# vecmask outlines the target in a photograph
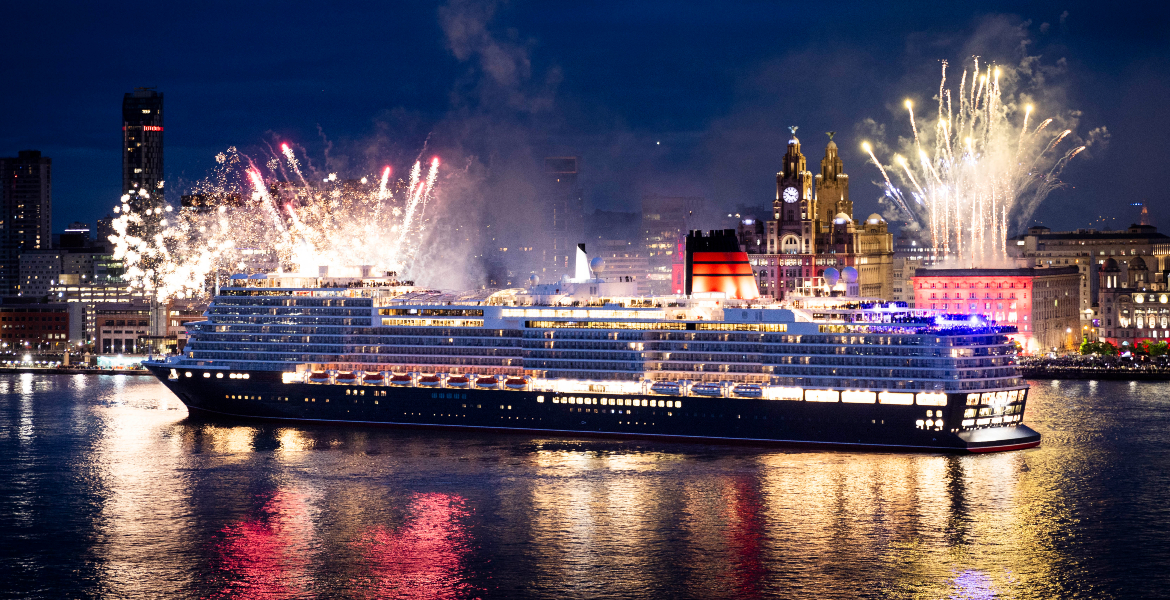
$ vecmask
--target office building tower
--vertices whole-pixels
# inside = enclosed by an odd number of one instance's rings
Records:
[[[578,183],[578,157],[547,157],[545,161],[545,179],[543,183],[544,206],[548,216],[549,238],[546,242],[546,251],[544,257],[544,275],[558,277],[565,275],[573,276],[573,262],[577,246],[584,238],[584,218],[583,195]]]
[[[650,293],[657,295],[682,293],[685,256],[684,252],[686,235],[695,223],[697,215],[701,213],[706,201],[699,197],[667,197],[651,194],[643,197],[641,218],[643,243],[648,266],[647,282]]]
[[[23,252],[50,248],[51,242],[51,160],[35,150],[19,151],[17,158],[0,158],[0,295],[18,295],[20,291],[20,256]]]
[[[135,92],[125,93],[122,106],[123,136],[123,194],[130,196],[131,207],[139,213],[160,203],[163,197],[163,94],[148,88],[135,88]]]

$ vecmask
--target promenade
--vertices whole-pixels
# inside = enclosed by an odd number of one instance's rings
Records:
[[[1087,356],[1040,357],[1019,357],[1018,361],[1021,373],[1025,378],[1032,379],[1115,380],[1160,381],[1170,380],[1170,361],[1162,357],[1155,358],[1145,357],[1118,357],[1091,355]]]

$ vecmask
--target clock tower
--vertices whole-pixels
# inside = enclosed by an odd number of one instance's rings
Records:
[[[804,254],[815,252],[812,242],[812,224],[815,217],[816,203],[812,193],[812,175],[807,169],[806,160],[800,149],[800,142],[796,135],[797,126],[790,126],[791,136],[785,156],[782,171],[777,174],[777,194],[774,203],[774,218],[777,222],[777,253],[799,253]],[[792,237],[799,238],[795,242]]]

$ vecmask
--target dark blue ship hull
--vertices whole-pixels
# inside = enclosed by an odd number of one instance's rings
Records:
[[[233,378],[228,370],[184,367],[174,372],[168,364],[149,363],[145,366],[182,400],[192,412],[271,421],[529,432],[550,435],[624,437],[861,449],[963,452],[992,452],[1034,447],[1040,443],[1040,434],[1022,424],[952,432],[962,419],[964,395],[953,394],[944,410],[946,426],[940,431],[917,427],[928,407],[874,404],[828,403],[741,398],[583,393],[577,394],[499,389],[464,389],[297,383],[283,383],[281,372],[248,372],[248,379]],[[639,406],[603,406],[599,400],[634,400]],[[597,404],[566,403],[560,400],[587,396]]]

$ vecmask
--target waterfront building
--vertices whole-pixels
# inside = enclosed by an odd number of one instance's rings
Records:
[[[64,303],[53,303],[49,304],[26,302],[13,303],[7,302],[0,304],[0,350],[17,351],[23,350],[62,351],[69,347],[70,315],[68,308]]]
[[[50,248],[52,232],[51,215],[52,211],[51,158],[43,157],[38,150],[19,151],[17,157],[0,157],[0,295],[20,295],[20,255],[26,252]]]
[[[824,270],[854,267],[858,273],[859,294],[868,298],[890,299],[893,295],[893,240],[885,220],[879,214],[872,214],[859,224],[854,222],[852,202],[849,198],[849,181],[831,134],[821,165],[821,173],[814,176],[807,169],[800,141],[793,133],[776,180],[776,196],[773,202],[772,218],[765,223],[745,219],[737,230],[741,247],[750,254],[750,260],[761,293],[777,300],[795,296],[817,295],[825,286]]]
[[[1099,299],[1097,332],[1099,339],[1110,342],[1121,348],[1130,348],[1143,341],[1170,341],[1170,300],[1165,273],[1160,275],[1150,270],[1145,263],[1147,259],[1140,256],[1128,257],[1128,268],[1123,272],[1118,259],[1109,256],[1102,263],[1098,272]]]
[[[1073,350],[1078,347],[1083,337],[1078,311],[1080,276],[1076,266],[1054,266],[1046,268],[1027,268],[917,269],[913,281],[916,308],[936,310],[949,315],[979,315],[1000,325],[1017,327],[1017,333],[1012,335],[1026,353]]]
[[[1155,273],[1156,279],[1161,278],[1161,272],[1168,267],[1164,258],[1170,254],[1170,236],[1157,232],[1156,227],[1149,225],[1133,224],[1127,230],[1101,231],[1093,229],[1054,232],[1043,226],[1031,226],[1026,233],[1008,240],[1007,252],[1009,257],[1020,259],[1023,266],[1042,268],[1061,266],[1076,266],[1080,275],[1079,298],[1079,329],[1089,332],[1094,326],[1093,307],[1099,303],[1099,282],[1098,271],[1108,258],[1114,258],[1122,280],[1127,280],[1129,266],[1134,257],[1142,257],[1142,267]]]
[[[147,345],[141,338],[149,336],[151,311],[148,305],[134,303],[106,303],[96,307],[93,314],[96,325],[94,343],[95,352],[102,354],[140,354],[146,351]]]

